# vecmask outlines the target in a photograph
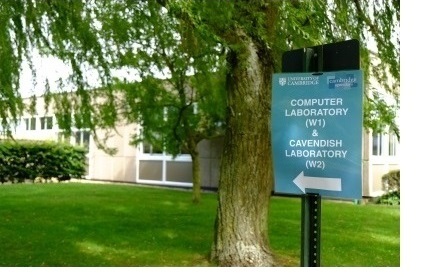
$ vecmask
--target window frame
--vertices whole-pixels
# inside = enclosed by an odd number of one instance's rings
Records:
[[[43,117],[40,117],[40,129],[43,130],[52,130],[53,128],[53,117],[51,116],[47,116]]]

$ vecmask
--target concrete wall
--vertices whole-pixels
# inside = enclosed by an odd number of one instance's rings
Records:
[[[202,141],[198,146],[200,157],[201,168],[202,176],[202,186],[211,188],[218,187],[218,183],[220,174],[220,161],[223,145],[223,137],[221,138],[217,138],[209,141],[207,140]]]
[[[90,179],[110,181],[129,182],[136,182],[136,158],[137,148],[131,145],[130,144],[130,138],[136,131],[136,125],[126,125],[117,127],[117,133],[103,131],[97,132],[101,139],[106,135],[110,137],[106,142],[107,147],[113,148],[117,151],[115,155],[110,155],[101,149],[97,147],[96,143],[92,138],[90,146],[90,150],[88,154],[89,160],[89,173],[87,177]]]

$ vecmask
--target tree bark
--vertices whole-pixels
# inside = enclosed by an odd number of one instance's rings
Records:
[[[193,203],[197,204],[201,202],[201,178],[200,165],[199,152],[196,150],[191,150],[192,167],[193,183],[193,194],[192,199]],[[196,149],[196,146],[194,146],[194,149]]]
[[[228,98],[227,127],[225,138],[224,150],[221,161],[217,216],[215,224],[215,236],[212,251],[212,259],[217,262],[219,266],[274,266],[274,260],[269,246],[268,229],[268,217],[269,201],[273,185],[273,179],[271,153],[270,132],[271,81],[273,70],[273,63],[268,49],[261,43],[255,41],[245,33],[238,30],[237,37],[240,41],[239,51],[229,50],[228,62],[231,70],[228,76]]]

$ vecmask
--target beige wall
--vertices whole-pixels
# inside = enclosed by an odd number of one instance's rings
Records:
[[[41,140],[51,140],[58,141],[58,129],[56,123],[55,117],[53,113],[53,109],[51,104],[47,112],[45,109],[45,104],[42,98],[38,98],[35,108],[36,114],[30,115],[28,112],[24,114],[20,121],[18,126],[16,126],[13,133],[14,137],[18,139]],[[49,116],[53,117],[53,128],[46,130],[41,130],[41,125],[40,118]],[[30,119],[35,117],[36,121],[36,130],[26,130],[25,125],[25,119]],[[30,102],[30,98],[24,99],[24,103],[29,104]]]
[[[400,169],[399,154],[399,148],[396,156],[388,156],[388,146],[387,135],[383,136],[383,151],[382,155],[378,156],[372,155],[372,132],[364,132],[364,136],[363,171],[363,196],[368,197],[374,197],[379,196],[384,193],[384,189],[382,181],[382,176],[392,170]]]
[[[130,138],[136,131],[136,125],[127,125],[123,126],[117,127],[117,134],[113,131],[108,133],[104,131],[97,132],[100,138],[104,138],[106,134],[110,137],[106,142],[107,147],[113,148],[117,151],[115,155],[110,155],[101,149],[97,148],[95,141],[91,140],[90,150],[88,154],[89,160],[89,173],[87,177],[90,179],[110,181],[132,182],[136,182],[136,155],[137,151],[136,147],[130,145]]]

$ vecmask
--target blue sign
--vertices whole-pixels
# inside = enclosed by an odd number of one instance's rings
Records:
[[[275,181],[275,191],[294,194],[315,193],[329,197],[358,199],[362,198],[362,159],[363,93],[362,70],[357,70],[317,73],[282,73],[274,74],[272,86],[272,145]]]

